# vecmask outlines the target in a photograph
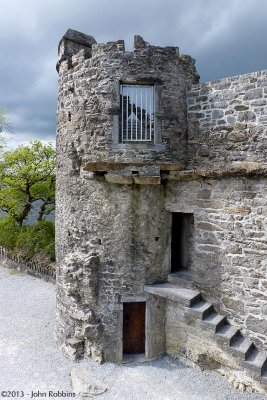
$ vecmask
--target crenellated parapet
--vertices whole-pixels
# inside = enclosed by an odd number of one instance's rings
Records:
[[[163,47],[151,46],[139,36],[135,36],[133,52],[125,51],[124,40],[100,44],[96,43],[93,37],[69,30],[63,37],[59,46],[59,61],[58,65],[59,77],[58,131],[68,132],[68,155],[72,158],[74,173],[83,169],[90,171],[89,164],[102,162],[109,163],[126,163],[131,169],[137,171],[136,162],[142,163],[144,167],[150,163],[180,163],[180,169],[185,164],[186,158],[187,119],[186,106],[186,87],[198,81],[193,58],[180,55],[178,47]],[[128,167],[124,172],[128,175]]]
[[[92,54],[92,44],[96,44],[96,40],[92,36],[70,29],[69,29],[62,38],[59,43],[58,48],[58,55],[59,57],[57,65],[57,71],[59,72],[60,67],[63,61],[67,61],[68,68],[73,68],[72,57],[76,54],[83,51],[85,58],[90,58]]]

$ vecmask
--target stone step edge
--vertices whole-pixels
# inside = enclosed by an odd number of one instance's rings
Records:
[[[205,308],[205,303],[207,303],[206,307],[208,310],[212,310],[213,318],[208,319],[208,316],[201,320],[201,326],[205,329],[207,325],[215,329],[214,339],[218,342],[217,338],[225,338],[228,342],[226,348],[231,355],[235,358],[238,358],[243,366],[253,377],[255,379],[264,383],[267,383],[267,352],[262,351],[257,348],[253,342],[243,336],[238,328],[233,325],[229,324],[227,317],[217,313],[214,309],[212,304],[207,302],[201,297],[199,301],[189,308],[189,310],[195,310],[198,308],[198,304],[202,302],[201,308]],[[241,336],[246,346],[244,346],[244,351],[242,351],[242,344],[238,350],[238,346],[234,346],[235,342],[234,340],[238,334]],[[229,339],[222,331],[225,325],[229,325],[228,329],[225,333],[232,328],[232,335],[229,336]],[[251,360],[250,356],[253,351],[257,352],[255,360]],[[201,318],[201,313],[199,313],[199,318]]]
[[[194,304],[200,300],[200,292],[196,290],[185,288],[180,287],[173,285],[169,283],[161,283],[163,284],[145,285],[144,287],[144,291],[153,295],[165,298],[169,300],[177,302],[185,306],[190,308]]]
[[[217,313],[214,309],[212,304],[205,301],[202,297],[200,292],[196,290],[173,285],[168,282],[164,283],[144,286],[144,291],[153,295],[165,298],[169,300],[178,302],[188,308],[187,313],[192,311],[200,318],[202,328],[214,329],[215,333],[214,338],[218,343],[216,336],[223,337],[227,339],[227,335],[219,332],[227,324],[235,329],[234,325],[229,324],[226,316]],[[227,350],[234,358],[238,358],[245,368],[251,371],[251,372],[256,371],[256,379],[259,380],[267,381],[267,352],[266,355],[266,359],[264,359],[263,351],[258,350],[252,341],[252,344],[244,354],[244,359],[241,351],[240,356],[231,352],[233,348],[235,353],[236,348],[231,340],[238,333],[240,328],[236,327],[236,332],[229,338],[229,342],[227,346]],[[252,349],[256,349],[258,352],[257,359],[263,357],[262,365],[257,365],[257,362],[246,359]],[[207,315],[202,319],[203,315],[201,312],[197,312],[202,308],[207,309]],[[213,318],[208,319],[209,314],[213,314]],[[245,341],[250,341],[248,340],[242,335]],[[199,302],[201,305],[198,309]]]

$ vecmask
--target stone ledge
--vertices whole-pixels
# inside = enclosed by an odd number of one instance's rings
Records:
[[[261,176],[267,176],[267,164],[263,164],[258,162],[235,162],[214,168],[207,168],[187,170],[182,170],[182,165],[179,163],[161,163],[139,162],[127,162],[123,163],[119,162],[92,162],[86,164],[83,169],[84,171],[91,172],[97,172],[120,171],[126,168],[129,169],[136,169],[146,167],[159,167],[162,176],[144,175],[133,175],[133,178],[129,175],[123,175],[122,173],[108,174],[106,176],[107,181],[113,183],[132,184],[133,182],[137,184],[160,184],[161,179],[164,180],[173,180],[184,181],[195,180],[201,178],[214,178],[235,177],[242,176],[246,177]]]
[[[133,183],[133,178],[132,176],[128,176],[120,174],[112,174],[108,173],[104,175],[107,182],[116,184],[127,185],[132,185]]]
[[[165,298],[169,300],[177,302],[187,307],[191,307],[195,301],[197,301],[200,297],[200,292],[195,290],[177,287],[168,283],[162,283],[164,284],[146,285],[144,287],[144,291],[153,295]]]
[[[160,185],[161,183],[161,177],[159,176],[143,176],[135,175],[137,176],[133,176],[133,179],[135,184],[144,185]]]
[[[158,167],[162,171],[181,171],[183,167],[181,163],[177,162],[173,163],[169,162],[145,162],[138,161],[128,162],[104,161],[95,161],[91,162],[87,162],[83,168],[84,171],[93,172],[112,171],[117,170],[121,170],[125,168],[133,168],[133,169],[141,167]]]
[[[211,169],[207,168],[190,170],[175,171],[171,171],[167,174],[162,173],[162,179],[169,180],[175,180],[182,181],[195,180],[201,178],[219,178],[241,176],[247,177],[260,176],[267,176],[267,165],[256,162],[236,162],[223,166],[218,166],[218,168]]]

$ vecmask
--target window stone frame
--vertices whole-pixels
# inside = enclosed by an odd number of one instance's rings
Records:
[[[158,116],[160,109],[160,86],[153,80],[131,81],[121,80],[117,80],[114,85],[115,85],[115,98],[117,113],[113,117],[113,122],[112,141],[117,147],[124,148],[130,146],[141,146],[150,148],[158,144],[162,144],[161,127],[161,120]],[[132,85],[147,86],[149,85],[154,87],[154,137],[152,141],[129,141],[125,143],[120,143],[119,120],[119,116],[121,111],[120,104],[120,89],[121,85]]]

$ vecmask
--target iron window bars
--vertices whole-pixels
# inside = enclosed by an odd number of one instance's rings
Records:
[[[132,85],[120,84],[120,106],[119,129],[119,139],[120,143],[131,142],[151,142],[154,138],[154,86],[150,85]]]

